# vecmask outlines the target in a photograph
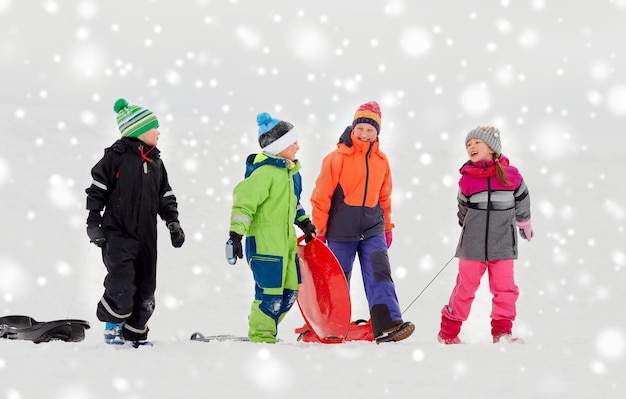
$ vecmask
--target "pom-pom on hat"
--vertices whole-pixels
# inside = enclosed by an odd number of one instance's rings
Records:
[[[123,137],[138,137],[142,134],[154,128],[160,127],[156,116],[150,110],[134,105],[129,105],[128,101],[120,97],[114,104],[114,110],[117,114],[117,119],[118,127]]]
[[[352,125],[353,129],[357,124],[362,123],[367,123],[375,127],[378,135],[380,133],[381,121],[381,113],[379,104],[375,101],[371,101],[360,106],[357,110],[354,116]]]
[[[469,140],[474,138],[478,139],[482,141],[490,147],[496,154],[496,156],[500,156],[501,152],[501,142],[500,131],[494,127],[490,127],[478,126],[467,134],[465,141],[466,146]]]
[[[298,141],[299,135],[291,123],[277,119],[272,118],[269,113],[264,112],[257,115],[257,125],[259,126],[258,137],[259,143],[262,149],[267,153],[274,155],[278,154],[290,145]]]

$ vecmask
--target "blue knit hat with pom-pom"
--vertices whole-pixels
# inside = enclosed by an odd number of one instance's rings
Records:
[[[292,144],[298,141],[299,136],[293,125],[291,123],[270,117],[272,116],[268,113],[264,112],[257,115],[257,125],[259,126],[258,137],[259,143],[264,152],[274,155],[278,154]]]
[[[129,105],[128,101],[120,97],[114,104],[114,110],[117,114],[117,121],[120,132],[123,137],[138,137],[142,134],[154,128],[160,127],[156,116],[150,110],[134,105]]]

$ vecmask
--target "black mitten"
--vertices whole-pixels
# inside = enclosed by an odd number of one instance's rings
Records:
[[[176,248],[180,248],[183,244],[185,240],[185,235],[178,221],[170,221],[167,225],[170,232],[170,236],[172,245]]]
[[[87,220],[87,226],[86,231],[91,243],[93,243],[97,246],[101,248],[104,246],[107,239],[105,229],[101,226],[102,218],[99,211],[95,210],[90,210]]]
[[[308,243],[314,239],[317,235],[317,230],[315,224],[314,226],[310,220],[311,219],[305,219],[305,220],[299,223],[299,225],[300,229],[304,232],[305,236],[305,243]]]
[[[225,246],[226,258],[229,264],[233,265],[237,262],[237,258],[242,259],[243,257],[243,252],[241,240],[242,240],[243,236],[232,231],[229,234],[229,240],[227,241]]]
[[[105,229],[100,226],[92,226],[94,227],[87,226],[86,230],[89,238],[92,243],[101,248],[104,246],[107,239],[106,238]]]

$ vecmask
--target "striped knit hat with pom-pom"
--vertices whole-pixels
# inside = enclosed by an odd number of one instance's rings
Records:
[[[272,155],[276,155],[285,149],[290,145],[298,141],[299,135],[297,131],[291,123],[270,117],[272,116],[268,113],[264,112],[257,115],[257,125],[259,126],[258,135],[259,143],[264,152]]]
[[[114,104],[114,110],[117,114],[117,119],[118,127],[123,137],[138,137],[142,134],[154,128],[158,128],[159,124],[156,116],[150,110],[134,105],[129,105],[128,101],[120,97]]]
[[[378,135],[380,133],[381,123],[381,112],[379,104],[375,101],[371,101],[360,106],[357,110],[354,116],[352,125],[353,129],[357,124],[362,123],[367,123],[375,127]]]

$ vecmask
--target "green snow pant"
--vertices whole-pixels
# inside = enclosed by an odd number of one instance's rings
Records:
[[[251,306],[248,336],[251,342],[276,343],[277,327],[279,323],[296,302],[300,280],[299,263],[296,254],[295,246],[286,259],[283,263],[283,257],[257,254],[252,255],[249,262],[255,281],[255,298]]]

